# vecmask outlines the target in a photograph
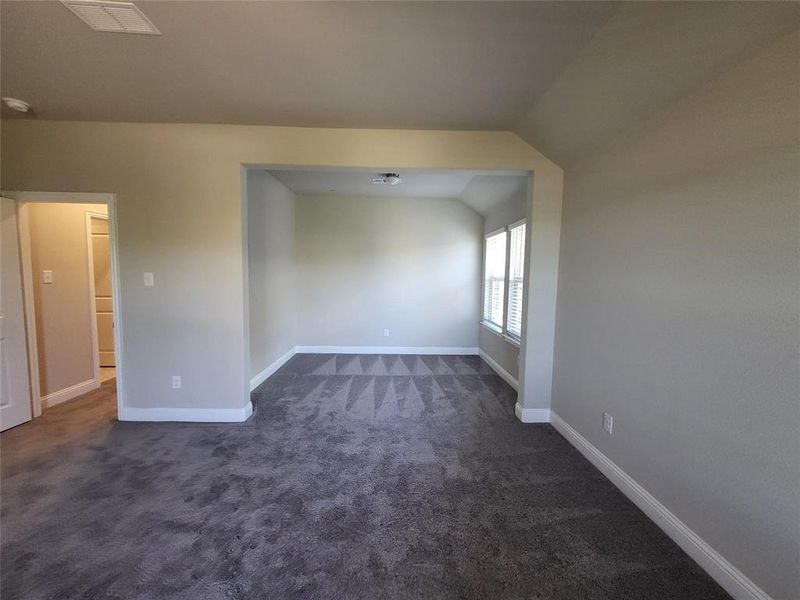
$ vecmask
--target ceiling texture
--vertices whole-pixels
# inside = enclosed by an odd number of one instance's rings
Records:
[[[511,130],[561,166],[570,166],[745,58],[800,26],[800,2],[370,2],[140,1],[136,3],[163,34],[154,36],[94,32],[58,1],[0,1],[1,93],[30,102],[35,110],[24,117],[3,107],[3,117],[103,121],[212,123],[322,127]]]

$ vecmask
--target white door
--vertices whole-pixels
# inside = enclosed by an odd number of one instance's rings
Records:
[[[92,272],[93,270],[99,362],[100,367],[115,367],[113,300],[112,296],[111,269],[108,218],[91,215],[90,219]]]
[[[0,198],[0,212],[2,220],[0,230],[0,431],[4,430],[30,420],[32,416],[22,288],[16,202],[6,198]]]

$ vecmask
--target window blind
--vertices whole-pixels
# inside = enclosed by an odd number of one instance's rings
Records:
[[[521,333],[523,297],[524,261],[526,225],[523,223],[509,229],[510,240],[509,249],[509,272],[507,332],[511,335],[520,338]]]
[[[507,232],[503,231],[486,237],[485,244],[484,289],[483,320],[502,329],[505,292],[506,246]]]

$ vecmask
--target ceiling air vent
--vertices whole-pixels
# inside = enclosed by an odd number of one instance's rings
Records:
[[[62,0],[63,4],[95,31],[160,35],[160,32],[146,16],[132,2],[119,2],[100,0]]]

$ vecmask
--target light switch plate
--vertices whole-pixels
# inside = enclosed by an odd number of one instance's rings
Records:
[[[53,271],[51,270],[43,270],[42,273],[42,283],[45,284],[52,284],[53,282]]]
[[[154,285],[154,276],[152,272],[144,272],[144,285],[147,287],[153,287]]]
[[[613,417],[607,413],[603,412],[603,428],[609,435],[613,435]]]

